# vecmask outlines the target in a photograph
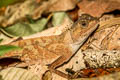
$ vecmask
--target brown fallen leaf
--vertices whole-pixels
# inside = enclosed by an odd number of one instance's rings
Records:
[[[30,7],[32,2],[34,1],[26,1],[22,3],[16,3],[18,4],[8,6],[5,11],[4,15],[1,15],[0,17],[3,17],[1,18],[0,19],[0,25],[5,27],[14,23],[22,18],[23,18],[27,15],[30,14],[30,9],[31,11],[32,7]],[[34,9],[34,8],[33,7],[33,9]]]
[[[120,50],[120,43],[119,45],[120,41],[120,34],[119,36],[120,30],[120,18],[119,17],[117,18],[112,18],[112,16],[109,20],[109,18],[107,19],[106,17],[106,20],[103,20],[101,19],[99,28],[98,29],[94,35],[91,39],[90,38],[88,42],[87,40],[86,46],[85,44],[82,49],[86,50],[84,49],[87,48],[85,49],[91,48],[97,50],[95,49],[100,50]]]
[[[9,5],[5,10],[3,15],[0,15],[0,25],[4,27],[9,26],[7,25],[11,25],[18,21],[22,20],[26,20],[26,15],[28,15],[32,17],[33,19],[37,19],[41,17],[42,14],[46,12],[48,13],[49,12],[62,11],[73,10],[71,9],[75,8],[76,5],[78,1],[74,0],[63,0],[65,1],[61,0],[47,0],[49,1],[43,0],[37,0],[39,1],[35,0],[30,0],[32,1],[27,0],[22,3],[18,3],[13,5]]]
[[[43,13],[49,6],[49,1],[46,1],[42,0],[44,1],[40,0],[39,4],[38,5],[40,6],[38,6],[33,10],[32,15],[31,15],[33,19],[37,19],[40,18]],[[37,3],[38,3],[38,2],[37,1]],[[42,5],[39,5],[40,4]]]
[[[101,77],[105,75],[112,74],[110,73],[120,72],[120,68],[104,68],[106,69],[102,68],[94,68],[96,69],[91,68],[89,69],[82,69],[78,71],[75,71],[77,72],[73,71],[74,72],[76,73],[72,74],[70,74],[74,76],[74,78],[90,78],[97,77],[101,76]]]
[[[63,11],[72,10],[74,8],[75,8],[76,5],[78,1],[76,0],[50,0],[50,4],[48,10],[45,11],[50,12],[59,11]]]
[[[75,21],[78,19],[78,8],[76,8],[73,10],[68,12],[69,15],[72,20]]]
[[[46,10],[48,6],[46,5],[48,5],[48,1],[41,1],[39,4],[37,1],[33,0],[29,1],[30,0],[27,0],[22,3],[17,3],[13,5],[9,5],[5,10],[3,15],[0,15],[0,25],[4,27],[9,26],[7,25],[11,25],[18,21],[23,20],[21,21],[26,20],[26,15],[28,15],[32,17],[33,19],[37,19],[41,17],[42,13]]]
[[[12,67],[9,67],[9,68],[1,70],[0,72],[0,76],[3,78],[0,78],[0,80],[40,80],[40,78],[36,75],[32,73],[32,72],[25,69]]]
[[[120,80],[120,72],[116,72],[112,74],[111,74],[98,77],[90,78],[83,78],[71,79],[72,80]]]
[[[82,0],[82,1],[78,3],[78,7],[81,8],[79,9],[86,13],[91,15],[95,17],[99,17],[104,13],[113,11],[117,9],[118,10],[120,10],[120,4],[119,6],[120,2],[119,0]]]

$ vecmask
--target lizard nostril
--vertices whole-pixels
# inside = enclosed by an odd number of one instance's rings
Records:
[[[76,61],[76,64],[78,64],[78,61]]]

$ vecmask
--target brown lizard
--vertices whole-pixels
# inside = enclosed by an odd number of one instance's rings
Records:
[[[58,56],[59,54],[59,58],[58,58],[54,61],[48,66],[49,70],[63,77],[68,78],[68,75],[65,74],[55,69],[60,66],[64,63],[70,60],[71,57],[74,56],[74,55],[87,39],[93,31],[95,31],[98,26],[97,25],[98,21],[93,17],[89,15],[85,14],[81,16],[80,16],[78,20],[71,26],[71,28],[62,33],[62,34],[54,36],[46,36],[38,38],[29,39],[13,42],[7,45],[13,45],[18,46],[22,48],[22,50],[19,50],[11,51],[2,56],[0,56],[0,58],[10,57],[14,57],[14,56],[18,58],[26,63],[32,64],[32,62],[34,63],[40,60],[42,61],[44,56],[45,60],[55,58],[56,54]]]

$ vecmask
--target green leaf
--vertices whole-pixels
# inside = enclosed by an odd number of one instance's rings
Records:
[[[45,27],[46,25],[48,20],[45,18],[43,18],[39,20],[34,23],[21,22],[17,23],[14,25],[8,27],[2,28],[0,30],[5,34],[11,37],[15,37],[16,36],[21,37],[22,36],[26,36],[42,31]]]
[[[3,40],[4,39],[0,39],[0,44]]]
[[[27,15],[26,16],[27,20],[31,23],[35,23],[35,22],[32,18],[31,16]]]
[[[19,0],[0,0],[0,8],[4,6],[9,6],[7,5],[11,4],[21,1]],[[24,0],[22,0],[22,1],[23,1]]]
[[[53,26],[57,26],[61,24],[64,20],[65,18],[69,18],[67,14],[64,12],[55,12],[53,15],[53,17],[52,22]]]
[[[8,45],[0,45],[0,56],[1,56],[10,51],[15,50],[20,50],[21,48],[16,46]]]

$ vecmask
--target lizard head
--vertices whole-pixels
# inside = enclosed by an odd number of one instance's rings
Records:
[[[98,24],[98,22],[97,18],[95,18],[89,15],[85,14],[83,14],[83,15],[79,17],[79,18],[74,24],[72,27],[70,33],[71,31],[71,35],[73,42],[73,43],[77,44],[81,44],[86,41],[86,40],[91,34],[93,32],[97,29],[98,25],[97,22]]]

